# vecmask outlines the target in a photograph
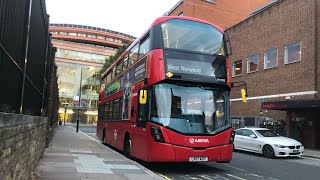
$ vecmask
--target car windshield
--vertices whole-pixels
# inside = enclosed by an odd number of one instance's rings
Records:
[[[277,137],[280,135],[278,135],[273,132],[269,130],[256,130],[257,134],[262,137]]]
[[[205,90],[204,88],[196,87],[188,87],[169,84],[159,84],[153,87],[151,110],[151,120],[182,133],[191,134],[214,134],[230,126],[230,122],[228,112],[229,95],[228,91],[214,90]]]

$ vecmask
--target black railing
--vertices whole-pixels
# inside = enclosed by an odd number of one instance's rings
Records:
[[[56,81],[55,75],[52,70],[54,67],[54,56],[52,56],[53,48],[51,42],[51,38],[48,31],[49,27],[49,17],[46,12],[45,0],[1,0],[0,3],[0,112],[17,113],[41,116],[47,116],[49,105],[54,100],[48,96],[56,93],[49,93],[49,84]],[[49,107],[53,107],[52,103]]]

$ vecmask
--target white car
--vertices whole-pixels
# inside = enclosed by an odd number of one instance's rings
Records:
[[[268,158],[280,157],[297,156],[299,157],[303,155],[304,149],[303,145],[299,142],[293,139],[285,137],[280,136],[265,128],[241,128],[236,130],[234,142],[234,149],[239,150],[248,151],[262,154]]]

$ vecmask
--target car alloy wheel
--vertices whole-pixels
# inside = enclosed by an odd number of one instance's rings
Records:
[[[275,156],[274,150],[273,150],[272,146],[269,145],[265,145],[263,148],[263,155],[268,158],[274,158]]]

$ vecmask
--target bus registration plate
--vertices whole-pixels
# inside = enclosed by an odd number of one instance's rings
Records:
[[[204,161],[208,161],[208,157],[189,157],[189,161],[191,162]]]

